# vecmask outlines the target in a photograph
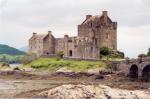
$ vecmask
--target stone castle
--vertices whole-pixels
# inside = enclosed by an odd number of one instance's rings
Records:
[[[43,35],[35,33],[33,33],[33,35],[29,40],[29,52],[34,53],[35,53],[39,56],[44,55],[56,55],[58,52],[63,51],[64,53],[64,57],[68,58],[87,59],[99,59],[100,57],[100,48],[103,47],[108,47],[114,49],[112,50],[117,50],[117,22],[113,22],[108,16],[107,11],[103,11],[101,15],[94,16],[90,15],[86,15],[86,19],[80,24],[78,26],[78,35],[74,37],[69,37],[68,35],[64,35],[64,38],[57,38],[53,36],[51,31],[48,31],[48,34]]]

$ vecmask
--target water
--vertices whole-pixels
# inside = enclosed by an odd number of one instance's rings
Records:
[[[16,63],[14,64],[10,64],[8,65],[12,68],[18,67],[24,65],[22,64]]]
[[[8,80],[0,79],[0,98],[11,98],[17,94],[19,94],[19,93],[28,91],[41,89],[55,87],[53,86],[57,86],[58,83],[56,82],[51,81],[47,80],[25,80],[21,81],[17,80]]]

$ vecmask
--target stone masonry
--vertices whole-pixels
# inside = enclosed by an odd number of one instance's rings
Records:
[[[64,35],[64,38],[56,38],[53,36],[51,31],[48,31],[48,34],[44,35],[42,34],[33,33],[33,35],[29,40],[29,52],[31,53],[35,53],[39,56],[44,55],[56,55],[59,51],[63,51],[64,53],[64,57],[68,58],[85,59],[99,59],[100,55],[100,48],[105,46],[106,47],[112,48],[113,50],[117,50],[117,22],[113,22],[109,17],[108,18],[107,11],[103,11],[102,14],[102,15],[93,16],[91,15],[87,15],[85,20],[80,24],[78,26],[78,36],[72,37],[67,36],[69,35]]]

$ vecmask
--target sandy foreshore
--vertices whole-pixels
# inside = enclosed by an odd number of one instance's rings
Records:
[[[1,80],[0,87],[0,94],[1,98],[31,98],[35,96],[44,91],[46,91],[59,86],[64,85],[70,85],[68,84],[75,85],[103,85],[108,86],[112,88],[116,88],[124,90],[134,91],[135,90],[146,91],[150,91],[150,83],[148,82],[134,81],[130,81],[129,78],[120,75],[114,74],[96,75],[92,74],[82,73],[44,73],[43,74],[36,72],[30,72],[14,71],[11,71],[7,72],[0,72],[0,82]]]

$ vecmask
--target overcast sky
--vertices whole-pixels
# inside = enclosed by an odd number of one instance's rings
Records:
[[[89,14],[96,15],[100,15],[103,10],[107,10],[112,20],[118,22],[118,49],[125,52],[126,56],[132,57],[136,57],[140,53],[145,53],[150,46],[150,0],[0,0],[0,44],[7,44],[11,46],[19,48],[28,45],[28,40],[32,35],[33,32],[41,33],[45,33],[49,30],[53,31],[54,37],[62,37],[66,33],[72,36],[77,35],[77,25],[81,23],[85,19],[85,15]]]

